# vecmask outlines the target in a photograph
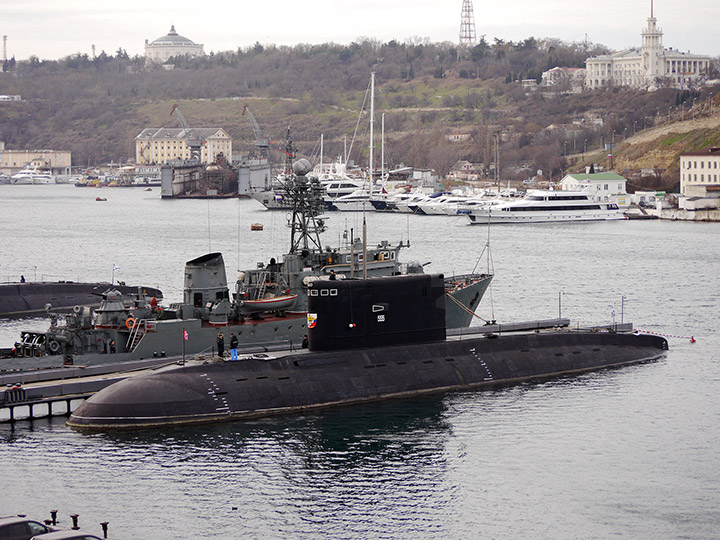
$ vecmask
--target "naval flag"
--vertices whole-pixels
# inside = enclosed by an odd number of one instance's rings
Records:
[[[189,335],[187,331],[188,330],[183,330],[183,338],[185,341],[189,340]]]
[[[118,266],[115,264],[113,264],[113,271],[118,271],[120,269],[119,266]]]

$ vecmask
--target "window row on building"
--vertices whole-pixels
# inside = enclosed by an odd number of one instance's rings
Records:
[[[681,173],[680,182],[680,191],[682,195],[698,194],[698,189],[703,190],[706,188],[697,186],[706,186],[710,184],[714,185],[720,183],[720,147],[711,147],[700,151],[688,153],[680,156],[680,169]]]

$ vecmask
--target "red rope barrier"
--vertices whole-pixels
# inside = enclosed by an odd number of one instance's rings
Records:
[[[648,334],[660,336],[668,338],[685,339],[689,340],[691,344],[696,342],[694,336],[686,337],[688,336],[669,335],[655,332],[636,329],[635,332]]]

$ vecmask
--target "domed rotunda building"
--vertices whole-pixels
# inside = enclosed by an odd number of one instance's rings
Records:
[[[172,57],[185,56],[200,56],[204,55],[203,44],[196,44],[189,39],[178,34],[175,29],[173,24],[167,35],[158,38],[151,42],[145,41],[145,48],[146,62],[163,63]]]

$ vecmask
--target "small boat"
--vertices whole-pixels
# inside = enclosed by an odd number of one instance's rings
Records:
[[[98,201],[107,201],[107,199],[102,197],[97,196],[95,200]]]
[[[263,229],[263,224],[258,223],[255,223],[251,224],[251,230],[254,231],[262,231]]]
[[[288,294],[254,300],[244,300],[241,304],[241,311],[247,313],[257,313],[269,311],[281,311],[293,307],[297,299],[298,294]]]

